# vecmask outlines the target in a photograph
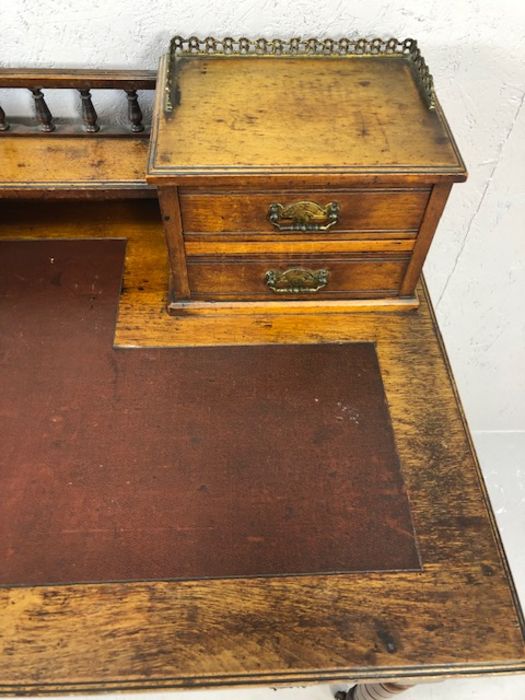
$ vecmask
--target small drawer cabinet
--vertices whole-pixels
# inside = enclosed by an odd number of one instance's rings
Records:
[[[411,309],[418,305],[415,290],[421,269],[452,184],[466,179],[466,170],[433,90],[433,82],[415,41],[386,40],[222,40],[175,37],[160,67],[147,179],[158,187],[170,263],[169,311],[173,314],[223,309],[282,310],[322,306],[339,310],[360,308]]]

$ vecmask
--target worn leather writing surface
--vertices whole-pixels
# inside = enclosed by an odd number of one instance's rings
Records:
[[[0,472],[0,583],[6,585],[125,580],[272,575],[380,570],[418,569],[419,559],[374,345],[370,343],[162,349],[115,349],[112,343],[125,246],[124,240],[47,241],[0,242],[0,361],[2,441]]]

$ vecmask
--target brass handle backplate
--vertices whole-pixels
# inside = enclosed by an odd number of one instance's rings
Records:
[[[325,269],[315,270],[311,270],[300,268],[292,268],[284,271],[274,270],[268,270],[265,275],[265,280],[267,285],[274,293],[283,294],[291,294],[314,293],[325,287],[328,283],[329,271]]]
[[[337,223],[340,210],[340,205],[336,202],[330,202],[324,206],[312,201],[298,201],[288,205],[284,205],[280,203],[273,203],[269,206],[268,213],[268,219],[279,231],[303,231],[316,232],[325,231]]]

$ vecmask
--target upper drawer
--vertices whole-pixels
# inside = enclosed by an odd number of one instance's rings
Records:
[[[418,231],[430,193],[430,188],[414,189],[365,189],[265,191],[202,192],[198,190],[182,188],[179,193],[184,232],[236,232],[263,233],[292,230],[311,230],[327,236],[332,232],[357,231]],[[332,208],[325,207],[330,203],[336,203]],[[271,222],[269,218],[272,213],[275,223]],[[307,201],[308,205],[298,204]]]

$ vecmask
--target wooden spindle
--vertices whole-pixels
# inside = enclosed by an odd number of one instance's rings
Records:
[[[131,132],[140,132],[144,131],[144,126],[142,123],[143,116],[139,104],[136,90],[126,90],[128,102],[128,117],[131,124]]]
[[[84,130],[89,133],[95,133],[99,131],[100,127],[97,123],[97,114],[92,102],[91,93],[89,89],[79,89],[82,107],[82,117],[84,124]]]
[[[5,131],[9,129],[9,125],[6,119],[6,116],[4,111],[0,105],[0,131]]]
[[[407,690],[412,686],[393,683],[381,683],[377,684],[361,684],[357,685],[346,693],[342,691],[338,691],[335,695],[336,700],[384,700]]]
[[[31,88],[35,104],[36,115],[38,120],[40,123],[40,130],[44,132],[51,132],[55,130],[55,124],[54,126],[52,115],[45,101],[41,88]]]

